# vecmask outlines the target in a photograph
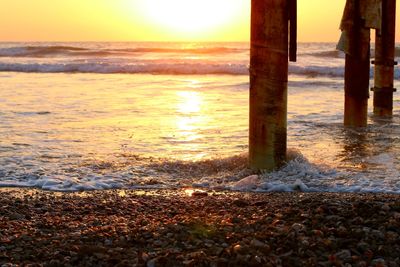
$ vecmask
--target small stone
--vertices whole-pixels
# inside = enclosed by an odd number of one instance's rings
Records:
[[[262,248],[266,246],[266,244],[265,243],[260,241],[256,239],[252,239],[250,243],[251,246],[258,248]]]
[[[206,255],[205,254],[201,249],[200,251],[196,251],[188,254],[187,256],[191,259],[198,258],[200,258]]]
[[[189,260],[187,260],[182,262],[183,265],[186,266],[194,266],[195,260],[193,259]]]
[[[254,256],[253,260],[255,263],[260,264],[262,261],[260,257],[256,255],[257,256]]]
[[[371,266],[376,267],[385,267],[387,266],[385,260],[383,259],[379,259],[381,258],[372,260],[371,265]]]
[[[324,235],[322,231],[320,230],[315,229],[311,231],[313,232],[312,233],[317,236],[319,237],[323,237]]]
[[[194,197],[207,197],[208,195],[208,193],[204,191],[194,191],[191,196]]]
[[[233,217],[231,220],[232,223],[238,224],[242,222],[243,220],[242,219],[237,217]]]
[[[59,260],[53,259],[52,259],[49,264],[51,266],[61,266],[61,264]]]
[[[341,251],[335,254],[336,258],[342,261],[347,262],[351,261],[352,259],[350,250],[341,250]]]
[[[103,253],[94,253],[93,255],[99,259],[104,259],[108,258],[108,255]]]
[[[292,229],[297,232],[301,232],[305,231],[306,227],[302,224],[298,223],[294,223],[292,226]]]
[[[241,199],[235,199],[233,202],[234,205],[238,207],[245,207],[249,205],[250,204],[246,201]]]
[[[239,254],[237,255],[236,256],[236,260],[243,263],[248,263],[251,258],[251,255]]]
[[[374,238],[375,239],[383,239],[381,240],[385,239],[385,237],[384,233],[380,232],[382,231],[377,230],[373,230],[372,232],[371,230],[371,234]]]
[[[363,242],[359,242],[357,245],[357,249],[361,251],[362,252],[364,252],[368,250],[369,249],[369,245],[367,243]]]
[[[149,255],[148,254],[144,252],[145,253],[142,253],[141,257],[144,262],[147,262],[149,258]]]
[[[153,242],[154,245],[158,247],[162,246],[163,242],[159,240],[157,240]]]
[[[13,213],[8,216],[11,220],[23,220],[25,219],[25,215],[17,213]]]
[[[213,250],[212,254],[216,256],[222,255],[221,254],[224,250],[224,248],[220,247],[214,247]]]
[[[388,241],[395,242],[398,240],[399,240],[399,234],[396,234],[398,233],[392,231],[388,231],[386,234],[386,238]]]
[[[233,247],[233,252],[235,253],[239,253],[242,248],[240,244],[238,244]]]
[[[302,241],[301,239],[301,245],[304,247],[308,247],[310,244],[308,240],[307,239],[303,239]]]
[[[244,255],[248,253],[250,249],[249,248],[248,246],[243,246],[239,244],[238,244],[233,247],[233,251],[234,253]]]
[[[155,267],[156,265],[157,258],[155,258],[150,260],[149,260],[146,265],[148,267]]]

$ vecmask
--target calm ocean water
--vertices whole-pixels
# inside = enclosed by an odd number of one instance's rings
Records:
[[[281,170],[254,178],[243,179],[251,173],[245,168],[248,137],[248,74],[249,52],[247,43],[0,43],[0,186],[36,187],[51,190],[67,191],[118,188],[153,188],[200,187],[239,190],[270,191],[286,191],[297,190],[310,191],[389,192],[400,193],[400,93],[395,94],[393,119],[378,119],[370,115],[368,127],[360,129],[343,128],[343,89],[344,55],[336,50],[333,43],[300,43],[298,61],[290,65],[288,129],[288,143],[291,161]],[[396,68],[395,87],[400,88],[400,70]]]

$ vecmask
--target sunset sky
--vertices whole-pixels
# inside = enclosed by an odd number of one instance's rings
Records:
[[[0,0],[0,41],[245,41],[249,40],[250,0],[55,0]],[[299,41],[337,41],[339,34],[338,28],[345,0],[298,0],[299,10]],[[400,25],[398,19],[397,26],[397,41],[400,41]]]

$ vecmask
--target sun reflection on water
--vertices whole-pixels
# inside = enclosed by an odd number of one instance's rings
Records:
[[[194,153],[199,152],[196,158],[200,158],[204,156],[204,151],[200,152],[202,149],[199,140],[203,138],[202,132],[206,126],[209,116],[203,107],[206,106],[205,100],[200,92],[194,91],[176,91],[177,100],[175,124],[176,126],[176,145],[183,147],[184,145],[184,150]],[[193,88],[197,86],[198,82],[191,80],[188,87]]]
[[[180,91],[176,93],[179,98],[179,102],[177,107],[177,111],[181,113],[186,114],[198,113],[201,111],[201,107],[203,100],[199,93],[200,92],[190,91]]]

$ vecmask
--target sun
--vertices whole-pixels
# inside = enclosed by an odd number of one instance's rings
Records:
[[[234,20],[236,15],[240,14],[243,0],[143,0],[140,5],[141,10],[144,17],[153,24],[178,34],[193,35],[198,35],[209,32],[215,31],[220,29]]]

